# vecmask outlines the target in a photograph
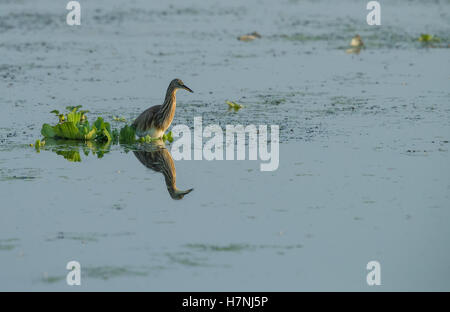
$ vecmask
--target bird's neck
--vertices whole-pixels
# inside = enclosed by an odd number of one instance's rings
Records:
[[[170,88],[170,86],[167,90],[164,102],[161,109],[163,110],[168,109],[170,110],[175,108],[176,106],[176,95],[177,89],[175,88]]]
[[[158,128],[162,128],[164,131],[169,127],[174,115],[175,110],[176,106],[176,93],[177,89],[175,88],[171,88],[169,85],[164,102],[159,111],[157,114],[157,121],[156,125]]]

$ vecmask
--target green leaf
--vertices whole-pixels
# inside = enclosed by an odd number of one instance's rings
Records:
[[[73,111],[67,114],[67,121],[69,122],[73,122],[75,124],[81,123],[80,122],[82,114],[79,112]]]
[[[120,144],[131,144],[135,142],[135,130],[133,127],[126,125],[125,126],[121,128],[119,135],[119,140]]]
[[[440,39],[437,37],[430,34],[421,34],[418,40],[419,41],[424,43],[439,42],[440,42]]]
[[[102,141],[111,141],[111,137],[108,131],[106,131],[108,130],[104,128],[102,131],[103,136],[107,139]]]
[[[55,131],[56,136],[60,138],[77,140],[81,140],[85,138],[84,137],[80,132],[76,125],[72,122],[67,121],[61,124],[59,124],[53,127]]]
[[[94,127],[93,129],[88,132],[88,133],[84,135],[85,140],[91,140],[95,139],[97,132],[97,131]]]
[[[79,105],[75,106],[67,106],[66,109],[72,112],[76,112],[78,109],[82,107],[82,105]]]
[[[118,129],[114,129],[111,133],[111,137],[112,137],[113,144],[117,144],[119,141],[120,133]]]
[[[53,127],[48,124],[43,124],[41,131],[41,133],[44,137],[49,138],[54,138],[55,136],[55,134],[54,127]]]
[[[239,109],[243,108],[243,105],[241,105],[231,101],[226,101],[226,105],[227,103],[229,107],[229,111],[230,110],[234,109],[234,111],[238,111]]]
[[[98,117],[96,121],[94,123],[94,127],[95,127],[99,130],[103,129],[104,127],[104,122],[102,117]]]
[[[40,140],[36,140],[35,143],[35,148],[38,153],[40,150],[41,144]]]
[[[162,138],[164,142],[167,141],[170,143],[172,143],[174,139],[173,140],[172,131],[171,131],[169,132],[165,134],[164,134]]]
[[[99,142],[107,142],[111,141],[112,138],[110,134],[111,130],[110,124],[104,121],[102,117],[98,117],[94,124],[93,128],[96,129],[96,133],[95,140]]]
[[[85,115],[89,111],[87,110],[77,111],[83,106],[80,105],[76,106],[70,106],[66,107],[70,112],[65,115],[61,114],[57,110],[53,110],[52,113],[56,114],[60,117],[58,125],[52,126],[48,124],[44,124],[41,131],[42,135],[47,138],[55,138],[73,140],[95,141],[103,143],[113,140],[118,141],[120,136],[120,132],[116,129],[112,133],[110,123],[104,121],[102,117],[98,117],[91,127]]]
[[[105,129],[109,132],[107,133],[111,133],[111,128],[110,123],[106,122],[104,124]]]

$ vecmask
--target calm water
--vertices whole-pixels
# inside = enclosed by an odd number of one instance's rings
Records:
[[[132,1],[123,6],[118,0],[82,4],[82,27],[65,26],[65,6],[51,1],[1,1],[0,7],[0,195],[2,199],[0,223],[0,290],[290,290],[450,290],[449,210],[450,178],[449,146],[450,134],[450,52],[449,48],[450,2],[391,1],[382,5],[382,27],[367,27],[365,5],[357,1],[340,1],[338,8],[332,1],[199,1],[167,2]],[[168,82],[178,76],[196,93],[179,92],[177,112],[173,123],[192,126],[194,116],[203,116],[203,124],[280,124],[280,167],[275,172],[259,172],[259,161],[175,161],[178,189],[195,189],[180,200],[171,199],[163,174],[145,167],[132,152],[114,144],[100,159],[84,145],[47,146],[38,153],[28,145],[40,137],[41,123],[55,121],[49,111],[79,104],[90,110],[91,119],[100,114],[110,121],[114,115],[131,120],[148,106],[161,104]],[[381,262],[383,286],[376,288],[366,286],[366,263],[372,260]],[[77,288],[66,286],[66,265],[72,259],[82,263],[82,286]],[[348,43],[359,32],[366,46],[359,54],[347,54]],[[416,40],[421,33],[430,33],[442,38],[434,47],[425,47]],[[257,30],[263,37],[252,42],[239,42],[235,37]],[[226,99],[245,106],[236,113],[227,111]],[[82,162],[67,161],[77,152]]]

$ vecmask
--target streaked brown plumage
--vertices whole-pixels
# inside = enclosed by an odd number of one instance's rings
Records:
[[[172,122],[175,113],[176,105],[176,93],[178,89],[184,89],[190,92],[194,92],[185,85],[180,79],[173,79],[169,85],[166,94],[165,99],[163,104],[150,107],[138,116],[132,125],[135,129],[138,136],[142,137],[148,135],[153,138],[161,138]]]
[[[141,150],[134,151],[134,154],[139,161],[145,166],[157,172],[161,172],[164,176],[166,185],[169,193],[172,198],[177,200],[183,198],[186,194],[190,193],[193,189],[185,190],[186,191],[180,190],[176,187],[176,172],[174,163],[170,153],[165,147],[163,141],[158,141],[143,145],[143,149]]]

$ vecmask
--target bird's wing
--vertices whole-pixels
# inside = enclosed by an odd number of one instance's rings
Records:
[[[133,123],[132,126],[137,130],[141,131],[145,131],[150,128],[151,125],[154,119],[156,112],[160,109],[161,105],[156,105],[147,109],[139,115]]]

